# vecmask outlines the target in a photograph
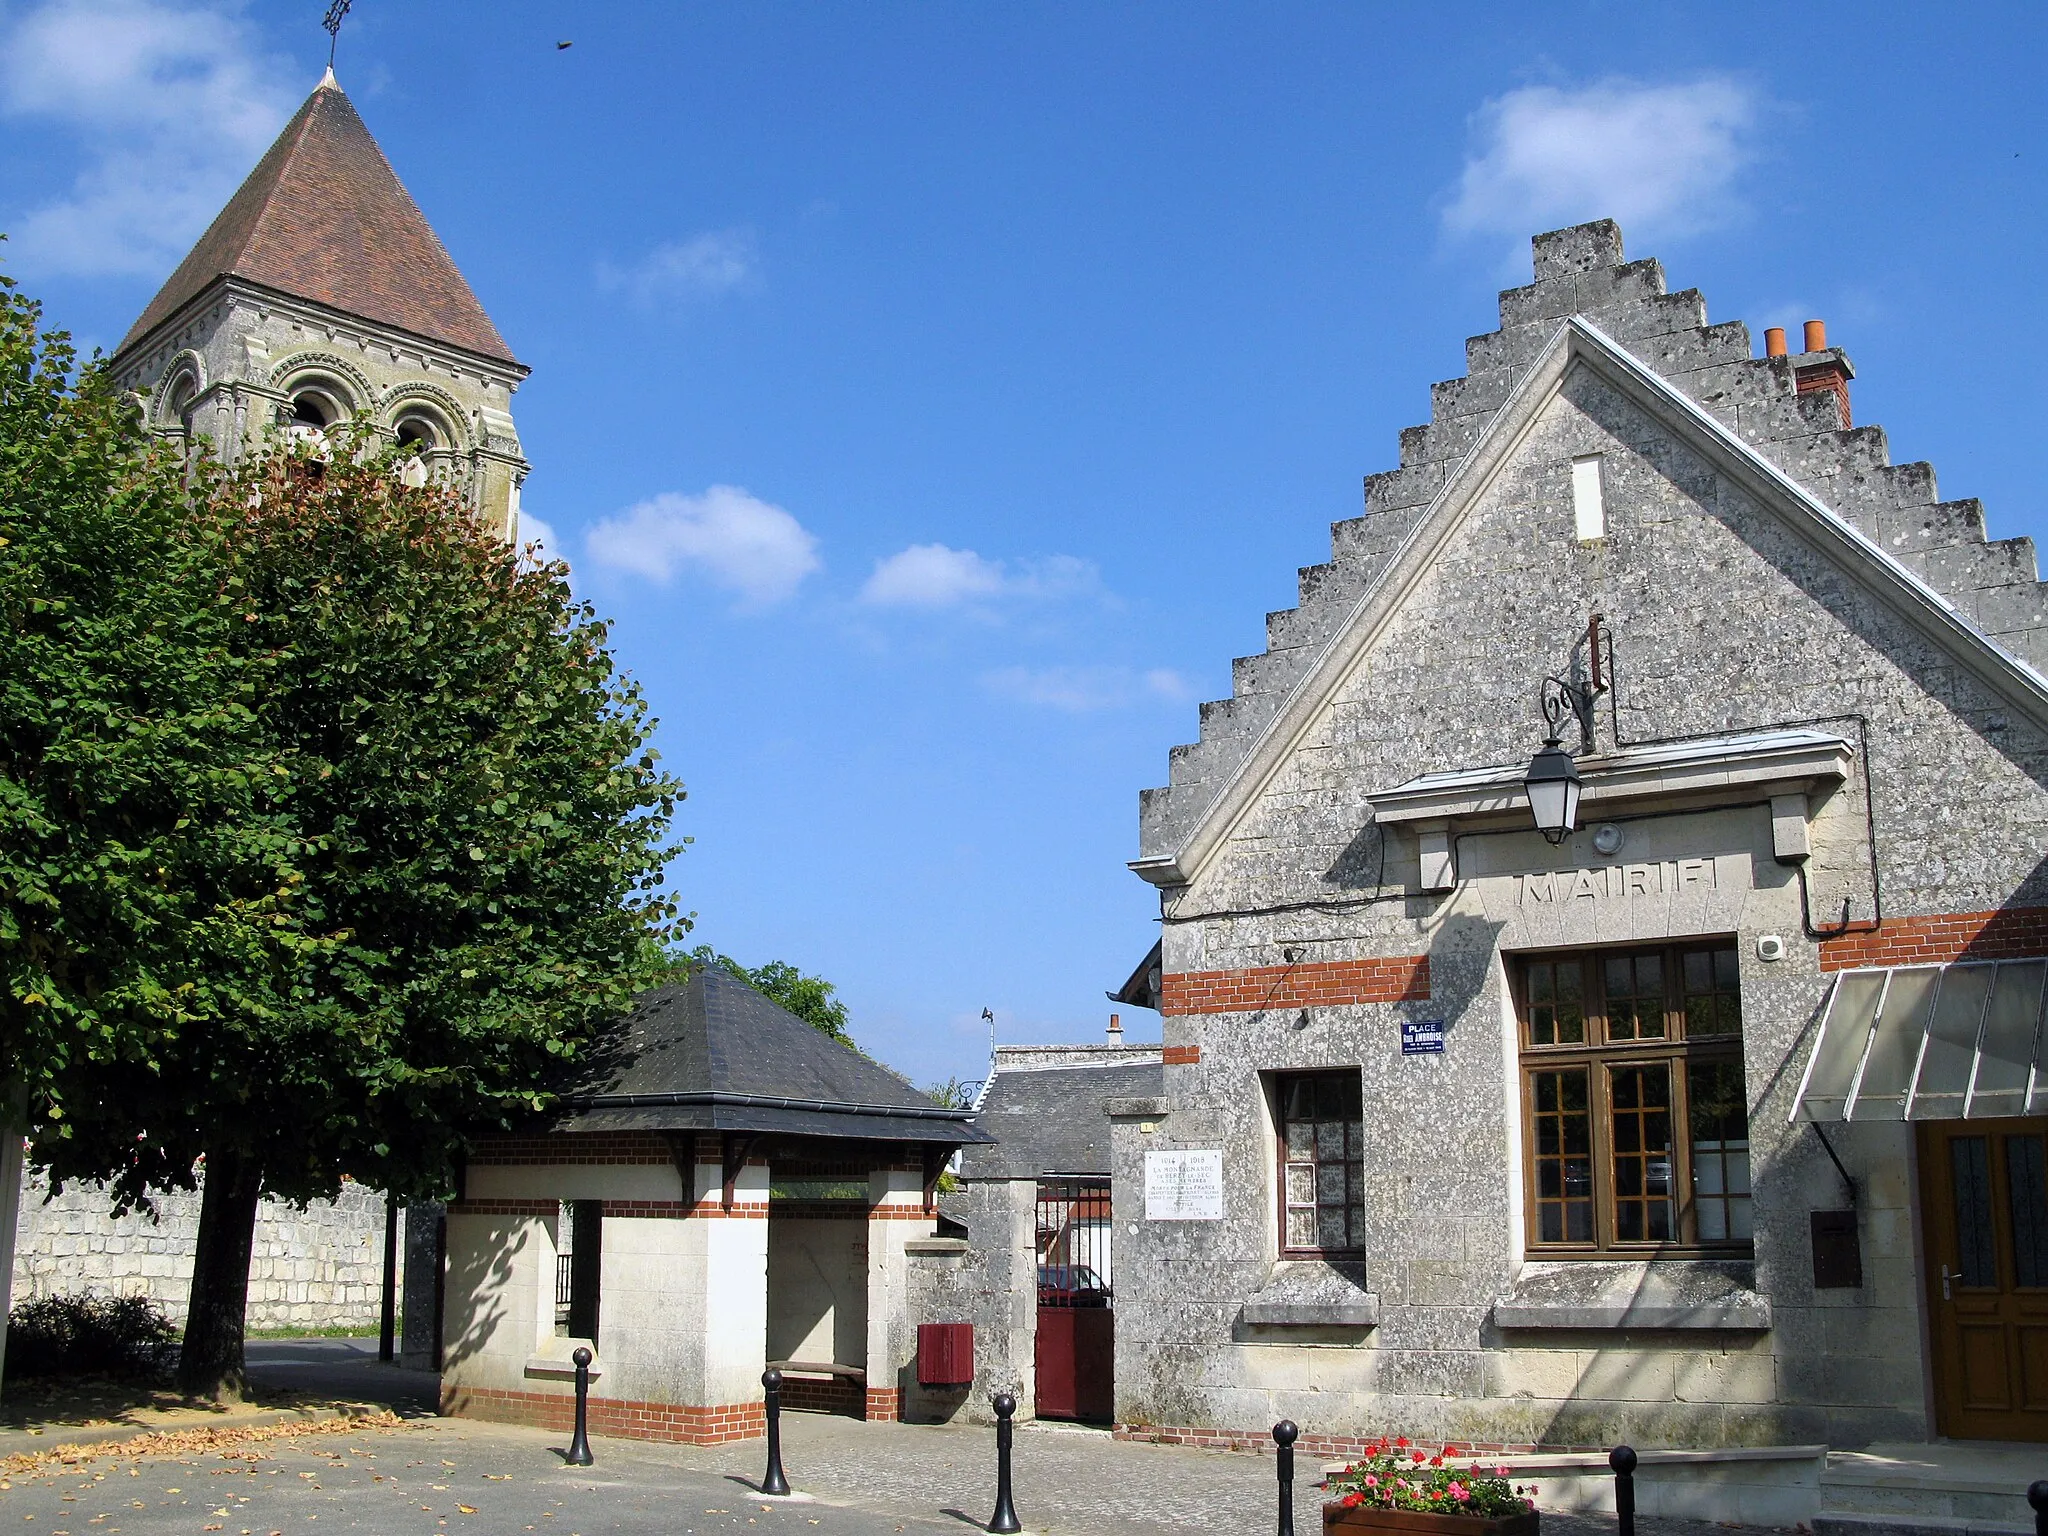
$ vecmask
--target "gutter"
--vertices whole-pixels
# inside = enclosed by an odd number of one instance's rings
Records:
[[[879,1117],[949,1120],[962,1123],[973,1117],[973,1110],[928,1106],[895,1106],[715,1091],[609,1094],[557,1098],[556,1108],[575,1110],[705,1106],[755,1107]]]

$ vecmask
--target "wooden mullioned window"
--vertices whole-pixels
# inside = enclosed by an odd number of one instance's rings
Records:
[[[1357,1069],[1275,1074],[1271,1081],[1274,1102],[1280,1198],[1281,1251],[1287,1255],[1355,1254],[1364,1248],[1362,1082]]]
[[[1512,961],[1512,980],[1520,1024],[1529,1248],[1556,1256],[1674,1250],[1725,1254],[1749,1251],[1752,1231],[1747,1113],[1741,1049],[1741,1002],[1736,948],[1724,942],[1525,956]]]

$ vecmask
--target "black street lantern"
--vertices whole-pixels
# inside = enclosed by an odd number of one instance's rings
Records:
[[[1572,756],[1562,749],[1558,737],[1552,736],[1533,758],[1525,775],[1524,786],[1537,828],[1552,845],[1561,844],[1576,828],[1581,792],[1581,779]]]

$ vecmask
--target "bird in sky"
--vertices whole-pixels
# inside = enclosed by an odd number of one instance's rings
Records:
[[[573,41],[557,41],[556,46],[558,51],[565,50],[573,46]]]

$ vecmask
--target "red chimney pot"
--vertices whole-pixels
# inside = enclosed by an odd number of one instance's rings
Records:
[[[1780,357],[1788,355],[1788,349],[1785,329],[1781,327],[1771,327],[1766,329],[1764,334],[1765,346],[1765,356],[1770,357]]]
[[[1804,325],[1804,350],[1809,353],[1827,350],[1826,328],[1823,321],[1815,319],[1806,321]]]

